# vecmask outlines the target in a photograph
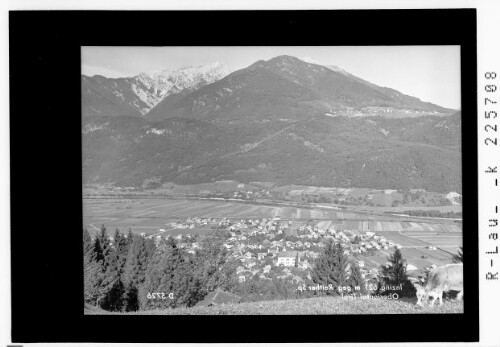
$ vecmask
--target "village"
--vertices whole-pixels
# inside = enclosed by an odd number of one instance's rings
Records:
[[[401,248],[401,246],[373,232],[367,232],[362,234],[357,231],[325,229],[319,227],[311,221],[302,223],[290,220],[283,220],[278,217],[273,218],[241,219],[237,220],[225,218],[220,219],[193,217],[181,222],[173,222],[166,226],[170,229],[160,229],[160,232],[175,229],[186,231],[175,236],[169,235],[164,238],[174,237],[178,247],[193,255],[201,248],[199,240],[203,235],[189,233],[189,229],[208,228],[225,232],[226,237],[223,244],[228,252],[228,260],[237,260],[241,264],[235,269],[239,282],[244,282],[255,277],[265,280],[272,280],[271,275],[275,274],[277,278],[293,280],[298,283],[311,278],[311,271],[315,261],[320,255],[327,242],[333,240],[341,244],[348,259],[357,263],[363,276],[367,281],[371,279],[377,281],[379,268],[365,266],[365,261],[357,259],[357,255],[368,255],[379,249]],[[161,235],[147,237],[154,237],[158,242],[162,239]]]

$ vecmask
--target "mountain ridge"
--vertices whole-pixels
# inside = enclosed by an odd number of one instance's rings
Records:
[[[339,72],[322,65],[312,64],[291,56],[279,56],[265,61],[260,59],[246,68],[235,71],[214,83],[208,84],[172,103],[168,99],[158,103],[145,117],[156,120],[175,116],[213,118],[224,118],[224,114],[231,118],[248,114],[268,114],[287,113],[283,108],[308,116],[320,113],[351,116],[381,115],[386,116],[410,116],[449,114],[457,111],[439,106],[399,92],[393,89],[378,86],[346,72]],[[261,80],[255,81],[255,74]]]
[[[169,95],[177,94],[185,90],[193,91],[206,84],[212,83],[225,76],[231,71],[221,63],[215,63],[197,66],[187,66],[176,69],[165,69],[150,73],[142,73],[131,77],[109,78],[99,75],[90,76],[82,75],[82,116],[99,116],[126,115],[143,116],[159,102]]]

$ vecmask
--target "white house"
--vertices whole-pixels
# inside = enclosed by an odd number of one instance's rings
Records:
[[[408,271],[414,271],[419,269],[414,265],[412,264],[407,264],[406,269]]]
[[[291,266],[295,266],[296,258],[298,254],[298,252],[295,252],[289,251],[287,252],[283,252],[278,254],[278,258],[277,265]]]

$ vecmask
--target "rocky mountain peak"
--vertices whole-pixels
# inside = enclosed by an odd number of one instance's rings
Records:
[[[193,91],[203,86],[217,81],[229,74],[230,70],[227,66],[219,62],[196,66],[187,66],[176,69],[164,69],[149,73],[145,72],[132,77],[114,79],[101,76],[82,76],[83,115],[88,116],[117,115],[144,115],[166,97],[172,94],[176,94],[182,91]]]

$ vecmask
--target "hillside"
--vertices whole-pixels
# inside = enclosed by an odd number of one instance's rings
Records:
[[[273,301],[266,301],[203,307],[183,308],[164,310],[143,311],[123,313],[109,312],[89,306],[85,307],[85,314],[93,315],[108,314],[171,315],[277,315],[281,314],[288,315],[299,315],[303,314],[307,315],[318,314],[410,314],[433,313],[463,313],[463,301],[451,300],[445,300],[442,307],[437,306],[433,308],[426,306],[422,308],[417,307],[413,301],[410,302],[401,300],[389,300],[380,298],[368,299],[343,299],[340,297],[320,297],[316,298]]]
[[[419,188],[440,192],[461,191],[461,166],[460,119],[458,115],[447,117],[420,117],[404,119],[392,119],[380,117],[355,118],[339,117],[315,117],[305,121],[290,122],[284,121],[223,123],[181,118],[171,118],[160,121],[150,121],[136,117],[94,117],[86,119],[83,124],[83,166],[84,182],[116,182],[121,185],[142,185],[147,178],[156,177],[165,183],[190,184],[230,179],[245,183],[256,181],[274,182],[279,185],[292,184],[343,187],[364,187],[378,189],[404,189]]]

